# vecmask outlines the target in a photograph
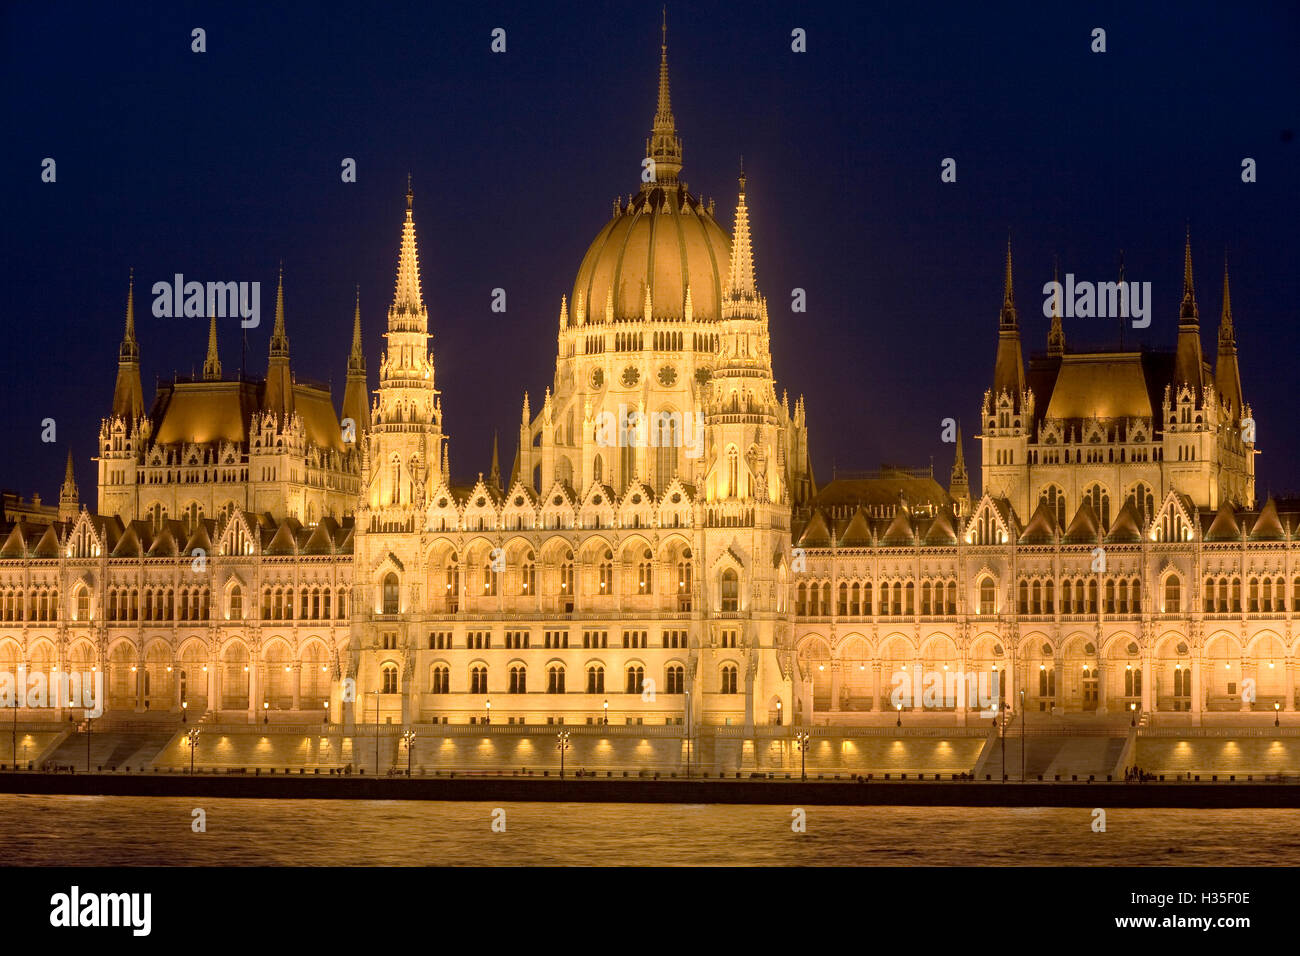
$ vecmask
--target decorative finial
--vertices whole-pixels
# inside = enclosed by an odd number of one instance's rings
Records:
[[[410,172],[408,172],[408,188],[406,196],[408,212],[412,210],[413,204],[413,200],[412,177]]]
[[[661,45],[663,50],[666,51],[666,4],[662,9],[663,18],[661,32],[662,30],[662,40]]]
[[[746,181],[746,176],[744,171],[743,154],[740,157],[740,172],[739,179],[740,191],[742,195],[745,191]]]

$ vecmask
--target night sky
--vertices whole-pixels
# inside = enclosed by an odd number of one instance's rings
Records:
[[[371,387],[376,385],[384,317],[392,296],[407,173],[412,173],[423,282],[455,476],[463,481],[488,468],[493,429],[501,430],[503,468],[509,468],[525,388],[536,410],[553,374],[558,309],[589,243],[609,217],[613,196],[634,193],[654,109],[659,45],[658,4],[345,4],[326,14],[316,5],[7,3],[0,14],[4,81],[2,355],[5,415],[0,416],[0,486],[55,499],[70,444],[84,501],[92,501],[94,440],[112,397],[129,269],[136,268],[136,317],[147,406],[158,378],[201,371],[207,320],[151,317],[149,286],[178,272],[196,279],[262,281],[264,323],[248,333],[248,371],[264,374],[278,261],[283,260],[292,366],[299,379],[331,381],[339,405],[358,282]],[[1298,303],[1300,16],[1292,5],[1213,8],[1197,4],[1000,5],[673,3],[667,9],[672,97],[690,190],[718,199],[718,217],[730,228],[743,153],[759,286],[768,298],[777,386],[806,396],[816,473],[931,460],[945,483],[952,449],[939,441],[942,417],[963,418],[973,465],[978,404],[991,381],[1006,236],[1012,234],[1025,353],[1045,348],[1042,284],[1051,278],[1054,256],[1080,279],[1113,280],[1123,248],[1128,279],[1153,283],[1153,323],[1124,339],[1170,349],[1175,344],[1185,229],[1190,223],[1205,351],[1215,354],[1224,249],[1228,250],[1244,391],[1259,424],[1259,494],[1300,488],[1300,420],[1294,412]],[[1116,344],[1115,320],[1066,319],[1068,346]],[[230,318],[218,329],[227,375],[240,367],[240,325]],[[790,313],[791,288],[807,289],[808,313]],[[340,182],[342,158],[358,160],[358,183]],[[41,419],[57,419],[58,443],[41,443]],[[940,183],[942,158],[956,158],[958,182]],[[207,30],[207,53],[191,53],[191,28]],[[1089,52],[1093,27],[1106,29],[1107,53]],[[492,288],[507,289],[508,312],[490,311]],[[1242,158],[1257,160],[1258,182],[1241,183]],[[43,158],[57,160],[57,184],[40,182]],[[507,30],[507,53],[490,52],[490,32]],[[790,51],[793,28],[807,30],[807,53]]]

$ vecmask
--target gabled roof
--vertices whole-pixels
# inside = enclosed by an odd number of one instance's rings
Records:
[[[910,513],[900,507],[893,517],[882,538],[882,543],[886,545],[912,545],[915,541],[915,532],[912,525]]]
[[[1126,501],[1109,530],[1105,540],[1112,543],[1139,543],[1142,539],[1142,523],[1141,516],[1137,511],[1134,499],[1130,496]]]
[[[837,541],[838,546],[847,548],[856,547],[869,547],[874,543],[869,522],[863,508],[859,506],[846,526],[838,536]]]
[[[59,541],[53,526],[48,526],[40,537],[33,550],[32,556],[38,558],[58,558],[60,554]]]
[[[1100,523],[1089,499],[1085,497],[1076,513],[1067,530],[1063,540],[1068,543],[1087,543],[1097,541]]]
[[[271,539],[264,547],[263,551],[267,554],[276,554],[291,555],[297,552],[297,539],[296,532],[302,527],[294,518],[285,518],[275,530]]]
[[[1039,503],[1020,538],[1020,543],[1027,544],[1044,544],[1053,542],[1060,530],[1057,525],[1055,510],[1045,497]]]
[[[1205,532],[1204,537],[1206,541],[1220,541],[1239,540],[1241,536],[1241,530],[1231,505],[1226,500],[1220,506],[1213,521]]]
[[[955,515],[947,508],[939,511],[930,524],[924,535],[924,543],[928,545],[955,544],[957,539]]]
[[[825,518],[819,509],[813,513],[799,540],[799,545],[804,547],[819,548],[827,548],[831,546],[831,538],[830,531]]]
[[[1251,528],[1250,535],[1251,540],[1284,540],[1286,535],[1280,520],[1277,505],[1271,496],[1265,504]]]

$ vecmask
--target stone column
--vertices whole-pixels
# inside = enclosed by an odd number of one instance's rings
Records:
[[[144,689],[146,669],[143,661],[138,661],[136,665],[136,669],[133,675],[135,678],[135,694],[136,698],[135,709],[135,713],[144,713]]]
[[[1288,713],[1294,711],[1295,695],[1295,661],[1291,658],[1287,658],[1285,662],[1285,698],[1283,704],[1283,710]]]
[[[1140,706],[1144,712],[1153,713],[1157,710],[1156,683],[1156,677],[1155,668],[1148,649],[1144,654],[1141,664],[1142,670],[1142,700]]]
[[[1059,655],[1054,658],[1054,667],[1056,676],[1054,702],[1054,711],[1059,714],[1064,713],[1064,697],[1067,678],[1065,670],[1065,661],[1063,655]]]
[[[292,708],[295,712],[301,709],[301,694],[302,662],[295,662],[292,666]]]
[[[873,708],[877,713],[885,711],[885,703],[881,695],[882,689],[881,671],[882,667],[881,663],[878,661],[872,664],[873,678],[873,688],[872,692]]]
[[[260,665],[258,660],[250,655],[249,663],[248,696],[247,709],[249,722],[257,722],[261,709],[261,694]]]
[[[1191,679],[1192,687],[1191,702],[1192,712],[1197,715],[1197,721],[1204,708],[1205,698],[1203,679],[1202,663],[1199,654],[1191,660],[1191,669],[1192,675]]]
[[[830,661],[831,673],[831,687],[830,691],[831,697],[830,710],[837,712],[840,710],[840,697],[842,676],[841,671],[841,661]]]
[[[1108,703],[1107,680],[1109,669],[1105,661],[1099,661],[1095,668],[1097,679],[1097,713],[1102,714],[1107,713]]]

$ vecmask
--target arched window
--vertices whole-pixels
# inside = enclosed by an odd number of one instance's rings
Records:
[[[483,567],[483,596],[496,596],[498,592],[497,588],[499,572],[494,569],[493,561],[489,560]]]
[[[90,596],[89,589],[84,586],[78,589],[76,601],[77,608],[76,615],[76,619],[80,622],[88,621],[90,618]]]
[[[512,665],[509,670],[509,688],[508,692],[512,694],[522,694],[526,693],[526,669],[524,665]]]
[[[1084,497],[1091,505],[1103,529],[1110,527],[1110,504],[1108,492],[1099,484],[1092,484],[1085,493]]]
[[[721,670],[721,692],[727,694],[734,694],[738,693],[738,669],[736,665],[732,664],[724,664]]]
[[[996,584],[991,577],[985,576],[979,582],[979,615],[991,615],[996,613]]]
[[[679,419],[676,414],[668,411],[661,411],[656,417],[651,439],[655,446],[655,490],[661,494],[677,473],[677,450],[681,442]]]
[[[738,612],[738,577],[734,569],[727,568],[723,571],[721,577],[721,612]]]
[[[669,666],[666,671],[666,693],[671,694],[680,694],[684,693],[684,669],[682,665],[676,664]]]
[[[604,670],[602,666],[596,665],[592,665],[587,668],[586,673],[586,693],[591,694],[599,694],[604,693]]]
[[[526,553],[521,569],[521,595],[528,596],[536,593],[536,575],[535,554],[531,550]]]
[[[607,549],[599,565],[599,593],[602,595],[609,595],[613,593],[612,583],[613,567],[613,552]]]
[[[382,608],[384,614],[399,614],[399,583],[398,576],[390,571],[383,579]]]
[[[1180,613],[1181,583],[1179,577],[1175,574],[1170,574],[1165,580],[1163,613]]]
[[[797,586],[796,595],[796,616],[801,617],[807,616],[808,611],[807,600],[807,587],[805,583],[801,583]]]
[[[486,665],[477,664],[471,667],[470,674],[470,694],[484,694],[488,693],[488,670]]]
[[[653,592],[653,556],[650,550],[646,549],[642,555],[642,559],[637,565],[637,594],[649,594]]]
[[[637,694],[641,692],[644,678],[644,668],[638,665],[627,666],[626,675],[625,692],[629,694]]]
[[[1142,673],[1140,668],[1136,668],[1131,665],[1127,665],[1125,672],[1125,686],[1124,697],[1140,697],[1142,693]]]
[[[732,445],[727,452],[727,486],[725,496],[739,497],[739,470],[738,466],[739,456],[736,448]]]
[[[547,693],[554,694],[560,694],[565,693],[565,670],[563,666],[558,664],[553,664],[548,668],[547,675]]]
[[[398,670],[396,665],[392,663],[385,663],[381,669],[381,681],[382,693],[387,694],[394,694],[398,693]]]
[[[592,477],[593,482],[598,483],[603,482],[603,463],[601,455],[596,455],[593,460]]]
[[[243,618],[242,597],[242,593],[241,589],[237,584],[230,588],[228,600],[228,619],[235,620],[239,620]]]
[[[1054,484],[1046,487],[1040,493],[1040,501],[1046,502],[1055,519],[1057,526],[1064,529],[1066,520],[1066,504],[1064,492],[1059,486]]]
[[[449,678],[450,672],[448,666],[443,664],[438,664],[433,666],[431,676],[431,692],[435,694],[446,694],[450,692],[449,687]]]

